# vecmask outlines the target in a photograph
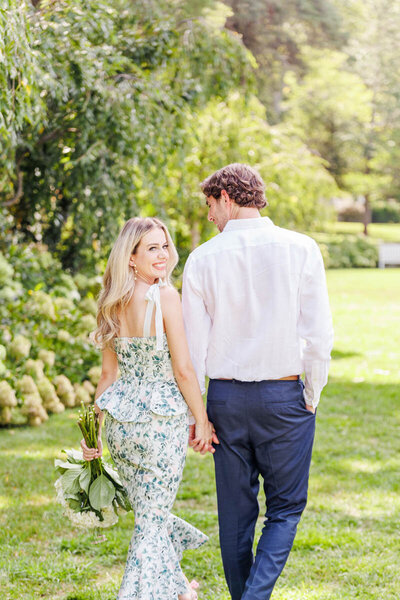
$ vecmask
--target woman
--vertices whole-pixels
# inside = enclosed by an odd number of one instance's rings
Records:
[[[192,445],[203,453],[214,450],[211,441],[218,441],[208,420],[196,376],[189,355],[184,329],[179,294],[170,284],[170,275],[178,260],[176,249],[164,224],[156,218],[133,218],[126,223],[115,242],[108,260],[98,305],[97,328],[94,338],[102,349],[102,374],[96,393],[95,409],[99,416],[100,431],[97,449],[88,449],[82,439],[83,457],[89,461],[102,455],[101,426],[106,411],[105,430],[108,447],[122,479],[135,513],[135,528],[129,550],[126,568],[118,596],[118,600],[195,600],[197,596],[193,589],[197,582],[190,584],[178,565],[184,549],[198,547],[207,540],[206,536],[189,524],[170,513],[182,476],[188,441],[188,406],[195,421],[195,431]],[[117,379],[118,367],[122,376]]]

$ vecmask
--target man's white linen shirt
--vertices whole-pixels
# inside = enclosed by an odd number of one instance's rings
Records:
[[[202,393],[205,393],[205,376],[214,379],[222,378],[250,382],[274,379],[305,373],[304,397],[307,404],[316,407],[322,390],[327,381],[330,356],[333,340],[333,330],[322,257],[316,242],[308,236],[278,227],[267,217],[229,220],[223,232],[203,244],[191,253],[185,266],[183,280],[183,315],[191,355]]]

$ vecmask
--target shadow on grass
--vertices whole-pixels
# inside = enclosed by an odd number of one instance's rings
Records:
[[[333,360],[349,358],[362,355],[360,353],[352,351],[343,351],[339,349],[335,348],[334,348],[331,353],[331,356]]]
[[[400,415],[399,390],[399,382],[378,383],[365,381],[361,382],[355,382],[329,377],[329,381],[327,386],[323,392],[319,412],[334,414],[339,418],[344,412],[349,416],[359,416],[361,412],[366,417],[370,416],[372,418],[379,417],[382,422],[382,433],[386,426],[390,424],[383,420],[389,417],[394,417],[398,419]],[[360,422],[360,427],[364,426],[365,422]]]

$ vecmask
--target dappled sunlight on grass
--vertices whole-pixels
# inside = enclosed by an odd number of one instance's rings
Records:
[[[0,496],[0,511],[3,509],[9,508],[10,507],[12,503],[9,497],[10,496]]]
[[[329,386],[324,391],[317,415],[317,431],[310,480],[309,498],[288,563],[274,591],[273,600],[399,600],[400,574],[397,567],[400,514],[400,460],[399,347],[394,333],[400,313],[395,301],[400,295],[400,271],[361,271],[328,272],[336,335]],[[1,470],[0,475],[0,583],[8,600],[32,600],[40,597],[55,600],[115,600],[134,524],[133,514],[125,515],[112,529],[97,534],[72,528],[62,515],[62,508],[55,502],[53,458],[62,457],[61,448],[79,448],[80,435],[75,423],[77,410],[54,416],[39,429],[19,427],[0,429]],[[211,455],[200,456],[189,450],[183,479],[173,511],[209,535],[209,543],[185,554],[182,565],[189,577],[201,581],[200,600],[230,600],[220,560],[213,459]],[[264,524],[261,514],[257,524],[257,538]],[[265,512],[263,496],[260,492],[260,511]]]

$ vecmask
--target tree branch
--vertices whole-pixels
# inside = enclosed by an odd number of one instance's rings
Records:
[[[4,204],[5,207],[9,207],[14,205],[17,204],[23,195],[23,173],[17,166],[18,172],[17,177],[18,183],[16,192],[13,198],[6,202]]]

